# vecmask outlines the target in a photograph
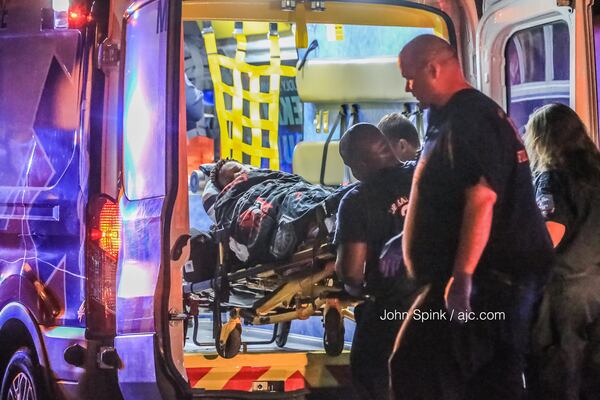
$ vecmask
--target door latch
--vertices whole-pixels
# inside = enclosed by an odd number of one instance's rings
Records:
[[[120,51],[119,47],[117,43],[111,42],[107,37],[100,45],[98,49],[98,56],[97,60],[98,68],[102,70],[106,74],[113,70],[117,68],[120,60]]]
[[[178,322],[183,322],[187,321],[190,317],[190,315],[186,313],[179,311],[175,309],[171,309],[169,312],[169,322],[170,326],[176,326]]]

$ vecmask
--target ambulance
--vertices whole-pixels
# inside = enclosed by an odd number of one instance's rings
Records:
[[[375,123],[388,112],[402,111],[423,134],[428,118],[405,88],[396,60],[403,45],[418,35],[428,33],[443,37],[456,48],[469,82],[503,106],[521,131],[532,111],[545,103],[560,102],[573,107],[587,126],[594,142],[598,144],[598,56],[600,52],[600,5],[591,0],[283,0],[0,0],[0,399],[83,399],[308,398],[325,389],[327,398],[347,398],[351,380],[347,364],[353,322],[346,322],[346,336],[337,358],[322,351],[320,321],[275,325],[272,341],[283,346],[253,345],[247,331],[269,342],[270,330],[249,326],[239,338],[237,326],[226,330],[224,346],[236,350],[228,354],[214,338],[214,315],[191,310],[189,299],[191,236],[212,224],[202,193],[207,179],[201,167],[228,156],[253,166],[296,173],[315,184],[340,185],[351,180],[336,150],[343,128],[358,121]]]

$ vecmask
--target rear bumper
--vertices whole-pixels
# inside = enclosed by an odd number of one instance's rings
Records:
[[[337,389],[350,386],[349,352],[345,351],[338,357],[327,356],[324,351],[297,352],[281,351],[280,352],[242,353],[231,359],[224,359],[212,354],[202,353],[188,353],[183,357],[190,385],[195,398],[221,398],[258,399],[301,398],[308,393],[322,388]],[[278,387],[277,392],[260,391],[260,388],[270,387]]]
[[[264,392],[252,392],[230,391],[215,391],[213,390],[205,391],[201,389],[193,389],[193,399],[222,399],[265,400],[278,399],[297,400],[304,399],[309,392],[306,390],[299,390],[291,392],[270,393]]]
[[[121,398],[118,387],[115,370],[99,369],[97,359],[97,352],[102,345],[99,341],[85,339],[85,329],[70,327],[43,327],[42,333],[48,360],[48,368],[52,381],[55,397],[62,400],[72,400],[109,398],[117,400]],[[86,349],[84,366],[78,367],[65,362],[64,354],[65,350],[76,343]]]
[[[82,368],[71,365],[66,362],[64,358],[64,352],[69,346],[77,344],[87,349],[89,348],[88,342],[85,338],[85,328],[71,327],[55,326],[57,327],[41,327],[41,331],[45,347],[48,360],[48,366],[57,382],[64,382],[67,386],[69,382],[78,382],[81,378],[85,370]]]

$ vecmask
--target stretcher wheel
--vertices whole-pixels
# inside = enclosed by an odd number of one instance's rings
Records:
[[[241,346],[242,341],[241,338],[242,329],[240,324],[237,324],[235,328],[229,333],[224,343],[218,343],[216,347],[217,347],[217,353],[222,357],[227,359],[235,357],[239,353]]]
[[[324,333],[323,342],[326,353],[330,356],[336,356],[340,355],[344,347],[344,335],[345,331],[343,323],[343,317],[336,307],[330,307],[324,315]]]
[[[291,326],[291,321],[288,321],[284,322],[276,323],[274,328],[276,332],[275,333],[275,341],[278,347],[283,347],[286,345],[289,333]]]

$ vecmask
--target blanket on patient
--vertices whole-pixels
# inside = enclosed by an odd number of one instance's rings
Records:
[[[218,229],[225,229],[230,237],[230,247],[239,260],[250,265],[281,260],[289,257],[306,237],[310,229],[320,225],[319,216],[331,216],[336,213],[341,198],[353,185],[346,186],[335,189],[312,184],[297,175],[282,172],[261,169],[248,172],[239,176],[222,190],[215,204],[215,215]]]

